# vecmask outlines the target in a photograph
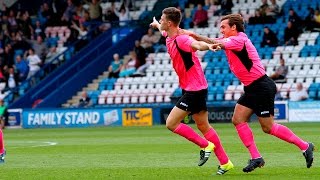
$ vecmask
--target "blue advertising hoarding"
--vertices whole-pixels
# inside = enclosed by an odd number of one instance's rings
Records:
[[[8,121],[7,126],[20,126],[21,124],[22,109],[8,109]]]
[[[275,101],[274,108],[274,120],[281,121],[283,120],[286,121],[288,120],[288,102],[286,101]]]
[[[62,127],[79,127],[102,126],[121,126],[122,124],[121,109],[98,109],[40,109],[39,110],[35,109],[28,109],[24,110],[22,114],[23,120],[22,127],[27,128]]]

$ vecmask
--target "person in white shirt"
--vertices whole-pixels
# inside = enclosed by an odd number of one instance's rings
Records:
[[[36,72],[40,70],[40,66],[42,62],[38,55],[34,53],[34,48],[33,50],[32,48],[28,50],[27,62],[29,63],[29,73],[27,78],[29,78],[35,74]]]
[[[302,101],[308,99],[308,97],[309,97],[307,92],[306,89],[303,88],[303,84],[301,83],[297,83],[296,88],[296,90],[290,93],[290,100],[293,101]]]
[[[118,17],[120,22],[119,24],[120,26],[124,26],[127,25],[127,21],[129,21],[130,20],[129,11],[127,7],[123,6],[122,8],[121,6],[120,12],[116,10],[114,11],[115,13]]]

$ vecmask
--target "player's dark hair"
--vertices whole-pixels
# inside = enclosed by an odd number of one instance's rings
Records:
[[[171,21],[172,22],[176,25],[178,26],[180,24],[181,20],[181,11],[178,9],[174,7],[170,7],[166,8],[161,12],[166,15],[167,20]]]
[[[228,23],[230,27],[234,25],[236,25],[236,28],[238,32],[244,32],[244,21],[241,15],[239,14],[228,14],[230,15],[223,16],[221,20],[222,21],[228,19],[229,21],[229,23]]]

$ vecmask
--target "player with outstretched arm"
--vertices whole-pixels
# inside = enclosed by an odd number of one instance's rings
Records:
[[[199,60],[195,53],[198,50],[202,51],[210,49],[207,43],[195,40],[185,34],[181,34],[179,26],[181,19],[181,13],[179,9],[172,7],[163,9],[160,23],[154,18],[150,26],[159,30],[166,39],[166,45],[170,56],[172,60],[173,67],[179,78],[179,84],[183,92],[183,96],[178,101],[175,106],[171,111],[166,121],[166,127],[173,132],[187,139],[200,147],[200,160],[198,165],[201,166],[207,161],[213,150],[220,163],[217,174],[221,175],[233,168],[233,164],[229,159],[221,143],[218,135],[208,122],[208,113],[206,104],[208,84],[206,80]],[[203,138],[187,125],[180,122],[186,115],[191,115],[195,121],[198,128],[204,136],[206,138]]]

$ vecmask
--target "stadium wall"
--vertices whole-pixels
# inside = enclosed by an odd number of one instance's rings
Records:
[[[26,109],[9,109],[9,126],[20,126],[24,128],[73,128],[99,126],[150,126],[154,125],[165,124],[165,121],[172,107],[168,105],[161,107],[151,107],[119,108],[48,108]],[[286,122],[320,122],[320,101],[293,102],[281,101],[275,101],[275,121]],[[234,106],[218,107],[208,106],[209,114],[209,122],[214,123],[224,122],[231,123]],[[185,123],[193,123],[193,119],[187,117],[182,121]],[[253,116],[251,120],[256,121],[257,117]]]

